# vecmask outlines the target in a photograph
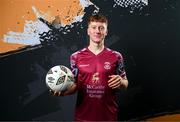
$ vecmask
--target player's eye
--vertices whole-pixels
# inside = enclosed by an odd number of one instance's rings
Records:
[[[91,27],[91,28],[95,30],[97,28],[95,26]]]
[[[104,28],[105,27],[101,26],[100,25],[99,30],[104,30]]]
[[[98,29],[99,31],[103,31],[105,28],[102,26],[97,27],[99,26],[92,26],[90,27],[94,30]]]

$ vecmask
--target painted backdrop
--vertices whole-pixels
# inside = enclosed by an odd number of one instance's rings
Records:
[[[88,45],[88,38],[86,34],[86,21],[89,15],[100,13],[104,14],[109,20],[109,34],[105,42],[107,46],[122,53],[125,59],[126,70],[129,81],[129,86],[127,90],[120,90],[117,95],[119,96],[118,102],[120,111],[119,114],[119,120],[145,120],[156,116],[174,114],[179,113],[180,107],[180,96],[179,92],[180,88],[179,76],[180,64],[179,66],[180,59],[179,14],[178,9],[179,5],[178,0],[171,1],[169,0],[157,0],[155,1],[141,0],[61,0],[0,0],[0,13],[1,17],[0,24],[0,51],[1,101],[0,109],[1,113],[0,120],[66,120],[73,121],[75,103],[77,94],[64,97],[54,97],[50,95],[45,84],[45,78],[46,74],[51,67],[61,64],[69,67],[69,56],[74,52]],[[177,116],[173,119],[178,119]]]

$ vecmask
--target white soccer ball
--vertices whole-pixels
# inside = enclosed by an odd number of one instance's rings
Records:
[[[58,65],[53,67],[48,71],[48,72],[46,76],[46,84],[48,87],[50,89],[57,92],[59,91],[63,91],[66,90],[69,85],[73,84],[74,80],[74,76],[70,69],[62,65]]]

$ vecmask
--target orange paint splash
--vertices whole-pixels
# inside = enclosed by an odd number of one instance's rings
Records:
[[[3,41],[3,35],[10,31],[17,32],[23,32],[24,26],[24,24],[26,20],[30,20],[34,21],[37,19],[35,14],[32,9],[32,6],[35,6],[40,14],[45,16],[43,17],[48,21],[52,23],[56,16],[56,18],[60,18],[60,22],[65,25],[70,24],[74,21],[74,17],[76,16],[83,15],[84,13],[84,8],[80,5],[80,1],[78,0],[30,0],[23,1],[21,0],[2,0],[0,6],[0,14],[1,18],[0,33],[0,53],[9,52],[7,51],[15,50],[21,47],[23,47],[26,45],[16,44],[12,44],[4,42]]]

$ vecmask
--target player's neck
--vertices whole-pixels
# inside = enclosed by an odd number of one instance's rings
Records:
[[[89,44],[88,49],[96,55],[98,54],[102,51],[103,51],[104,48],[104,44],[102,43],[90,43],[90,46]]]

